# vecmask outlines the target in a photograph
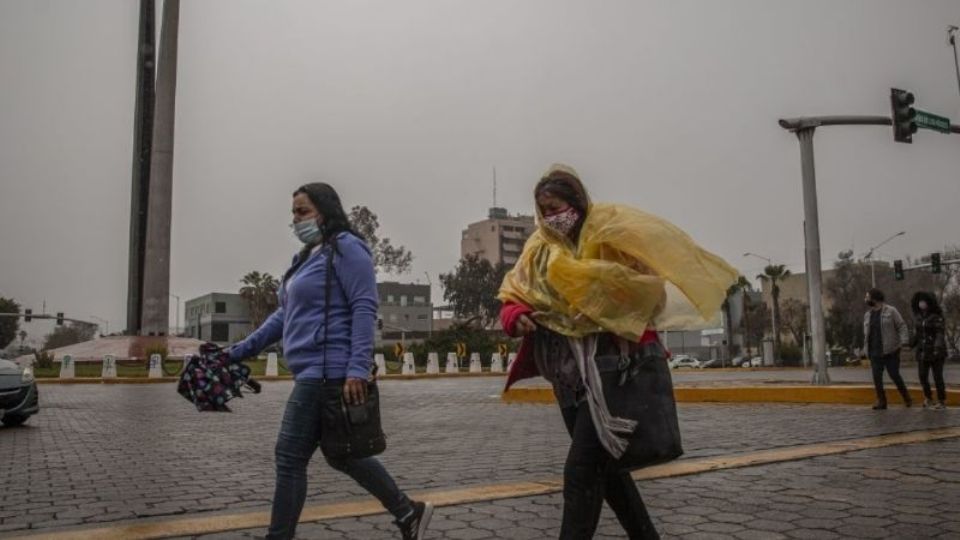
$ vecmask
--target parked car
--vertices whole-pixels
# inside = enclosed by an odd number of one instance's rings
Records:
[[[670,365],[671,369],[687,368],[698,369],[702,369],[702,364],[697,358],[686,355],[679,355],[672,358]]]
[[[723,362],[719,358],[714,358],[706,361],[701,362],[701,368],[718,368],[723,366]]]
[[[16,426],[22,424],[32,415],[39,411],[39,406],[37,386],[32,367],[23,368],[11,361],[5,360],[0,360],[0,422],[7,426]]]
[[[740,358],[740,362],[739,366],[744,368],[757,367],[761,367],[763,364],[762,357],[757,356],[749,359]]]

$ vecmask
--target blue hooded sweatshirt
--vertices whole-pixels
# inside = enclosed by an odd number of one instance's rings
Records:
[[[279,292],[279,307],[261,326],[244,340],[230,348],[231,359],[238,360],[259,354],[263,349],[282,338],[286,363],[296,380],[314,379],[367,378],[371,370],[375,324],[378,308],[378,297],[375,273],[370,250],[362,240],[350,233],[341,233],[337,238],[337,252],[330,246],[316,247],[300,267],[282,283]],[[333,273],[328,320],[325,337],[325,284],[328,257],[333,254]],[[294,256],[293,267],[299,262],[299,256]]]

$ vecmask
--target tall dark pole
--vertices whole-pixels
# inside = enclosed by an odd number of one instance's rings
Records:
[[[155,86],[155,0],[140,0],[139,29],[137,56],[136,100],[134,123],[134,141],[133,148],[129,247],[127,312],[126,333],[130,335],[139,335],[142,320],[143,276],[148,199],[150,180],[150,158],[152,150]]]

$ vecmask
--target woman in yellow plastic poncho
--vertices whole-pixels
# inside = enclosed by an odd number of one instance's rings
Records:
[[[551,382],[572,441],[564,469],[564,506],[560,539],[581,539],[593,537],[605,499],[631,538],[660,538],[629,472],[609,465],[623,454],[635,422],[609,415],[593,358],[600,355],[634,353],[642,346],[659,342],[655,328],[689,328],[712,319],[722,304],[727,288],[739,274],[722,260],[697,246],[688,235],[664,220],[629,207],[606,204],[592,204],[574,168],[554,164],[536,186],[534,193],[539,227],[527,242],[519,261],[505,278],[498,297],[504,302],[500,319],[507,334],[525,337],[511,370],[506,387],[521,379],[541,375]]]

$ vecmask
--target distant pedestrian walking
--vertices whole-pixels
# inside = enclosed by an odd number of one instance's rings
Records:
[[[913,403],[900,373],[900,351],[909,345],[909,332],[906,324],[898,310],[886,303],[884,293],[878,289],[872,289],[866,295],[865,302],[869,308],[864,317],[864,347],[870,360],[877,399],[873,407],[874,410],[887,409],[887,401],[883,383],[883,374],[885,369],[896,386],[907,408]]]
[[[940,307],[935,296],[928,292],[917,292],[913,297],[911,304],[915,322],[915,333],[911,344],[914,350],[918,363],[919,377],[925,398],[923,404],[924,408],[944,409],[946,402],[946,394],[944,376],[944,367],[946,355],[945,321]],[[937,403],[933,401],[929,377],[932,370],[937,392]]]

